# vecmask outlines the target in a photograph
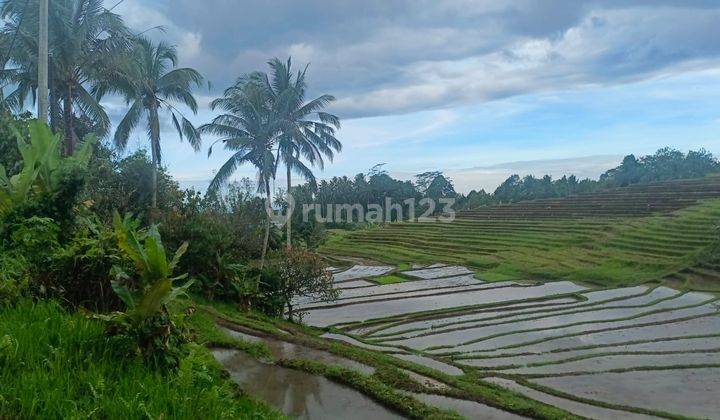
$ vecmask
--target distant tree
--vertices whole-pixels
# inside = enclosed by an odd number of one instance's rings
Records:
[[[514,201],[518,194],[517,188],[521,185],[521,181],[519,175],[513,174],[504,181],[501,185],[497,187],[493,194],[497,200],[501,203],[505,203]]]
[[[368,172],[366,176],[369,178],[374,177],[372,176],[387,174],[387,171],[383,168],[387,164],[385,163],[379,163],[375,165],[368,171]]]
[[[418,192],[425,195],[430,185],[437,177],[442,176],[442,171],[428,171],[424,172],[415,175],[415,184]]]
[[[656,153],[636,159],[633,155],[626,156],[618,167],[610,169],[600,176],[600,183],[607,187],[622,187],[634,184],[674,179],[682,179],[700,177],[720,171],[720,165],[713,155],[703,149],[696,151],[689,151],[686,155],[677,150],[666,147],[658,150]]]
[[[720,163],[714,157],[712,154],[704,149],[701,149],[697,151],[689,151],[685,158],[686,170],[685,174],[690,178],[707,176],[706,175],[720,171]]]
[[[459,208],[464,209],[471,209],[489,205],[491,204],[495,204],[495,199],[492,194],[488,194],[484,189],[479,190],[481,191],[472,190],[465,196],[460,198],[458,205]]]
[[[434,178],[425,191],[425,195],[430,198],[435,199],[451,197],[455,197],[457,194],[454,188],[452,181],[441,173]]]
[[[609,170],[600,176],[600,181],[615,186],[624,187],[636,183],[640,181],[642,175],[640,162],[632,154],[626,156],[618,167]]]

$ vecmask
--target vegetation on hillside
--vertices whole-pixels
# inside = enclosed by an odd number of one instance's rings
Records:
[[[653,214],[644,211],[645,203],[655,194],[682,197],[691,187],[670,183],[645,190],[639,187],[620,200],[617,208],[604,209],[602,202],[590,203],[583,217],[572,216],[577,201],[559,199],[545,215],[545,207],[523,209],[520,205],[514,217],[512,208],[498,207],[477,215],[469,213],[451,223],[394,223],[384,227],[335,232],[319,250],[332,255],[363,257],[388,263],[412,262],[427,263],[443,262],[463,264],[479,269],[479,277],[488,281],[518,279],[567,279],[613,286],[637,284],[669,277],[686,287],[697,289],[718,289],[717,263],[707,256],[717,248],[718,239],[716,227],[720,218],[720,200],[711,198],[693,205],[693,200],[684,201],[685,208],[671,212]],[[699,188],[709,188],[708,197],[714,197],[711,193],[720,191],[717,177],[693,182]],[[633,217],[627,212],[637,212],[638,207],[641,211]]]
[[[304,221],[299,213],[293,218],[300,231],[314,230],[317,219],[328,221],[327,226],[334,228],[356,228],[361,221],[355,212],[338,220],[332,217],[337,209],[328,205],[358,205],[366,215],[373,206],[381,208],[389,221],[404,220],[424,216],[442,214],[443,208],[438,199],[450,198],[455,200],[452,209],[458,211],[481,209],[488,206],[540,199],[559,198],[588,193],[611,192],[617,188],[668,180],[700,178],[720,172],[720,162],[711,154],[704,150],[690,151],[686,154],[669,148],[662,148],[652,155],[644,156],[638,159],[631,155],[627,156],[620,165],[607,171],[597,180],[586,179],[578,180],[574,175],[566,176],[554,180],[548,175],[539,178],[529,175],[522,177],[515,175],[510,176],[492,193],[473,190],[466,194],[456,193],[451,179],[438,170],[418,174],[413,181],[404,181],[392,178],[382,165],[377,165],[366,173],[357,174],[354,178],[336,177],[320,181],[317,185],[307,184],[292,189],[297,209],[308,203],[315,205]],[[428,198],[435,200],[435,205],[431,208],[421,201]],[[397,205],[403,206],[402,214],[388,210]],[[413,208],[406,204],[406,200],[413,201]]]

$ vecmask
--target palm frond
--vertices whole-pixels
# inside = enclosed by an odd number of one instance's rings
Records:
[[[144,110],[142,102],[138,100],[134,102],[128,110],[125,115],[116,128],[114,136],[114,143],[117,148],[123,151],[127,145],[130,133],[136,128],[142,115]]]

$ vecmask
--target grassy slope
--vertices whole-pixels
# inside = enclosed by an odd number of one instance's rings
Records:
[[[331,255],[364,257],[387,263],[414,262],[443,262],[464,264],[480,270],[479,277],[488,280],[502,280],[520,278],[567,279],[589,281],[608,286],[634,284],[666,277],[696,264],[708,247],[715,243],[717,235],[715,227],[720,219],[720,199],[711,199],[670,214],[630,218],[597,217],[568,219],[556,218],[478,219],[458,219],[451,223],[398,223],[379,228],[334,233],[320,251]],[[685,286],[708,288],[707,284],[697,285],[692,278],[685,278]]]
[[[282,417],[264,404],[238,394],[237,388],[222,376],[220,368],[206,349],[196,345],[188,346],[189,354],[182,362],[178,372],[164,374],[150,369],[140,360],[126,355],[126,343],[118,339],[107,338],[100,324],[76,314],[70,315],[55,303],[33,303],[25,301],[12,308],[0,308],[0,418],[162,418],[249,418],[258,419]]]

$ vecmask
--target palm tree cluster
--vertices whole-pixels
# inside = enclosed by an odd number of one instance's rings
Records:
[[[201,133],[217,136],[226,149],[232,152],[230,159],[218,170],[209,188],[210,193],[217,191],[241,165],[250,164],[258,170],[258,192],[266,195],[270,213],[271,181],[276,178],[278,168],[282,163],[286,170],[288,194],[292,186],[292,174],[297,174],[314,185],[315,179],[311,167],[323,168],[326,159],[330,160],[342,147],[335,135],[340,125],[339,118],[323,110],[335,99],[325,94],[306,102],[306,67],[294,74],[290,58],[285,62],[275,59],[269,61],[270,73],[256,72],[242,76],[222,96],[211,103],[212,108],[224,112],[209,123],[196,128],[177,107],[182,105],[196,115],[198,107],[192,88],[202,86],[203,78],[194,68],[179,68],[176,48],[163,42],[155,42],[128,29],[121,16],[104,7],[102,0],[52,0],[50,4],[48,21],[49,35],[49,125],[55,133],[62,133],[64,155],[72,155],[81,137],[89,132],[105,136],[110,132],[110,119],[100,101],[108,94],[123,97],[128,108],[114,132],[113,141],[119,151],[126,148],[131,133],[142,124],[147,130],[153,167],[152,208],[157,206],[157,172],[162,163],[160,120],[162,111],[172,122],[181,140],[186,139],[197,152],[201,146]],[[1,83],[0,104],[6,110],[22,112],[36,100],[38,84],[38,0],[5,0],[0,6],[0,16],[5,21],[0,36]],[[265,231],[263,261],[266,252],[270,227],[269,217]],[[291,223],[287,221],[287,247],[291,248]]]
[[[130,107],[115,131],[114,141],[119,150],[124,149],[132,130],[139,124],[141,117],[146,116],[153,166],[153,206],[156,207],[157,185],[157,168],[161,163],[159,110],[167,108],[181,139],[185,136],[196,151],[200,146],[200,137],[193,125],[178,110],[175,104],[184,104],[195,114],[198,105],[192,93],[193,86],[199,86],[204,78],[196,71],[188,68],[177,68],[177,53],[175,48],[162,42],[156,44],[142,36],[134,34],[126,27],[122,18],[104,7],[102,0],[53,0],[50,4],[48,22],[50,125],[54,132],[63,132],[63,150],[66,155],[72,155],[80,137],[78,131],[106,136],[110,129],[110,119],[100,102],[105,95],[111,93],[123,95]],[[0,51],[6,52],[0,77],[3,87],[10,87],[12,91],[1,99],[5,109],[21,112],[26,109],[28,98],[35,102],[38,83],[37,76],[38,0],[6,0],[0,7],[0,16],[7,22],[0,33]]]
[[[315,185],[314,173],[306,164],[322,168],[326,159],[332,160],[335,153],[341,151],[342,145],[335,135],[340,125],[339,117],[323,111],[335,98],[330,95],[322,95],[309,101],[305,101],[307,65],[303,70],[293,73],[291,59],[283,62],[275,58],[269,61],[270,73],[256,72],[240,77],[234,85],[226,89],[222,97],[211,102],[212,109],[221,109],[223,113],[198,129],[202,132],[217,136],[226,149],[233,153],[229,159],[217,172],[209,187],[209,191],[216,191],[226,182],[240,165],[248,163],[257,168],[258,192],[266,194],[266,208],[271,213],[271,193],[270,182],[277,176],[277,170],[282,162],[286,170],[287,194],[291,193],[293,172]],[[271,221],[268,217],[265,230],[262,260],[264,261]],[[291,249],[291,218],[287,217],[286,225],[287,247]]]

